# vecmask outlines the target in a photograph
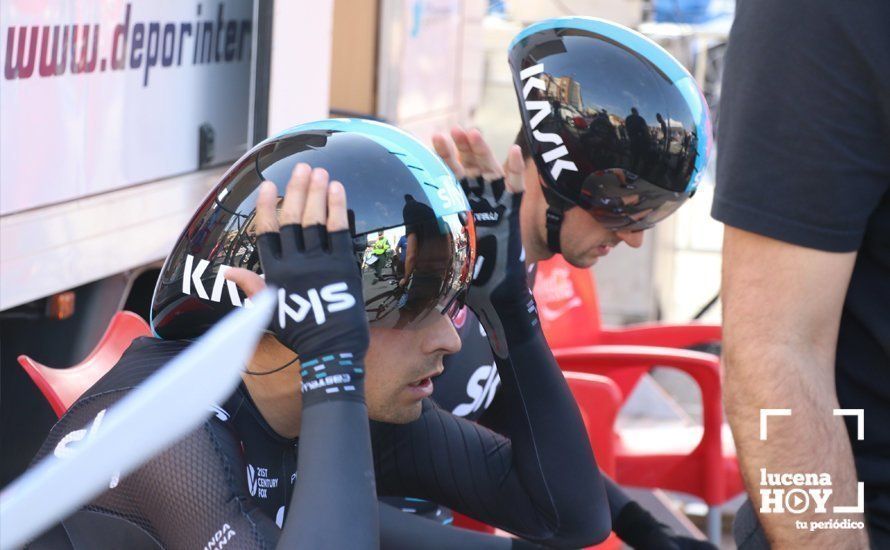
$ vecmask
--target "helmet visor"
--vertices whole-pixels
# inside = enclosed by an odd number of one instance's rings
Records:
[[[712,139],[707,106],[690,74],[660,47],[638,33],[606,21],[586,18],[568,18],[544,21],[523,31],[511,44],[510,61],[529,154],[534,159],[549,198],[558,197],[565,202],[581,206],[609,229],[645,229],[668,216],[692,195],[706,165]]]
[[[437,217],[431,206],[406,197],[403,212],[404,225],[355,236],[353,240],[353,250],[357,268],[361,272],[364,306],[370,326],[381,328],[402,328],[429,320],[431,313],[441,313],[452,318],[462,305],[470,279],[472,256],[472,222],[470,217],[462,213],[455,213]],[[219,250],[228,267],[242,267],[261,273],[256,247],[255,210],[240,227],[232,226],[238,236],[231,239],[227,250]]]
[[[438,218],[433,217],[383,231],[381,237],[375,238],[369,236],[366,247],[360,251],[361,243],[357,243],[357,261],[361,269],[366,314],[373,327],[401,328],[410,323],[423,322],[433,311],[452,316],[461,305],[469,282],[470,266],[469,232],[457,213]]]
[[[637,231],[650,228],[677,210],[688,199],[685,193],[671,191],[655,185],[629,171],[618,169],[598,170],[588,175],[583,181],[576,204],[588,212],[601,224],[608,229]]]

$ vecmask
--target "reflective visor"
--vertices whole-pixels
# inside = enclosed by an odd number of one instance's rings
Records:
[[[462,304],[470,275],[469,231],[459,215],[453,214],[441,218],[429,217],[409,221],[406,214],[406,225],[382,231],[382,237],[373,234],[367,235],[367,244],[363,251],[357,253],[361,268],[366,313],[372,326],[388,328],[402,328],[408,324],[423,321],[432,311],[453,316]],[[424,207],[418,203],[404,207],[423,215]],[[380,245],[382,239],[388,241]]]
[[[471,256],[470,239],[472,228],[469,216],[454,213],[438,218],[431,207],[412,198],[404,200],[401,218],[405,224],[383,230],[356,236],[352,240],[356,264],[361,273],[364,303],[368,321],[373,326],[383,328],[401,328],[424,321],[433,311],[453,317],[462,305],[470,280]],[[256,247],[255,211],[252,211],[240,229],[221,253],[230,267],[241,267],[260,272]]]
[[[632,231],[648,229],[674,212],[683,204],[687,197],[684,193],[667,190],[638,177],[634,173],[619,169],[598,170],[588,175],[583,181],[576,204],[588,212],[607,229]]]

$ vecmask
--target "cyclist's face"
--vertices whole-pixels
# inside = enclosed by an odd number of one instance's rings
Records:
[[[574,207],[565,211],[565,215],[560,233],[560,242],[562,253],[567,262],[576,267],[585,268],[592,266],[602,257],[608,254],[610,250],[622,242],[626,243],[633,248],[641,247],[643,240],[643,232],[617,231],[608,230],[591,215],[579,207]]]
[[[450,319],[443,314],[431,314],[426,321],[406,329],[375,328],[372,324],[370,345],[366,358],[365,394],[370,417],[374,420],[392,423],[406,423],[417,419],[421,412],[421,400],[432,393],[433,385],[431,378],[441,373],[443,369],[443,356],[460,351],[461,343]]]

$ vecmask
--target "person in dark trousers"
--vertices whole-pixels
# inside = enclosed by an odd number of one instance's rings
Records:
[[[740,0],[729,41],[722,91],[717,184],[712,216],[725,224],[722,291],[724,332],[725,402],[750,500],[736,516],[735,536],[740,548],[890,548],[890,370],[890,36],[890,2],[870,0],[852,3],[826,0]],[[774,501],[773,489],[823,489],[832,491],[821,511],[813,503],[794,514]],[[825,474],[829,487],[772,486],[771,475],[784,474]],[[787,416],[770,416],[764,439],[759,420],[764,409],[786,409]]]

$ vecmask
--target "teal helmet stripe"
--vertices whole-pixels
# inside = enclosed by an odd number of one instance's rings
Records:
[[[691,76],[674,82],[675,87],[679,90],[691,112],[696,125],[696,135],[701,136],[712,136],[711,120],[706,102],[697,84]],[[696,189],[710,157],[713,139],[699,139],[696,146],[695,172],[690,179],[685,192],[690,193]]]
[[[583,30],[598,34],[624,45],[649,60],[673,82],[677,81],[690,76],[688,72],[674,57],[658,44],[638,32],[612,22],[599,18],[574,16],[548,19],[531,25],[523,30],[511,41],[510,50],[520,41],[536,33],[551,29],[574,29]]]
[[[457,185],[455,176],[440,157],[422,144],[418,139],[404,131],[390,125],[368,120],[340,118],[323,120],[296,125],[264,141],[263,143],[277,140],[299,132],[317,130],[325,130],[350,133],[362,135],[371,139],[386,149],[403,163],[414,175],[438,217],[470,210],[469,203]]]

